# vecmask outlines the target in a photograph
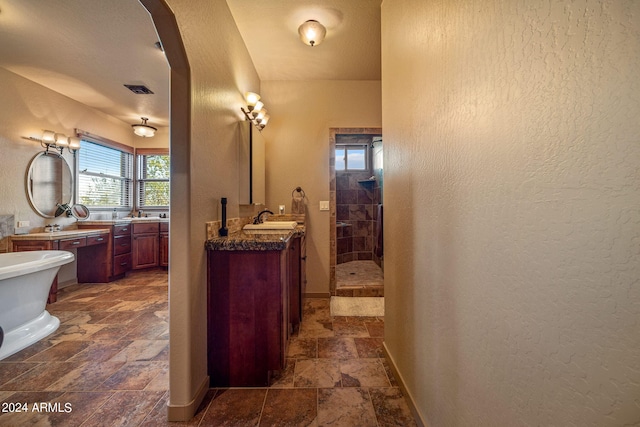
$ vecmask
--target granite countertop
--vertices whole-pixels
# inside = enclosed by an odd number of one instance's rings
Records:
[[[74,229],[72,230],[65,230],[53,232],[45,232],[25,234],[16,235],[12,235],[10,239],[14,240],[54,240],[83,237],[94,235],[110,234],[110,229],[98,229],[82,230]]]
[[[298,225],[294,230],[263,230],[259,231],[251,230],[242,230],[231,233],[226,237],[218,237],[210,239],[205,242],[205,247],[207,250],[220,251],[265,251],[282,250],[286,249],[288,243],[291,238],[304,235],[305,231],[304,225]]]

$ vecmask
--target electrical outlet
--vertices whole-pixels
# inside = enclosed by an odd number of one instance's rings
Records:
[[[17,227],[19,228],[28,227],[30,226],[30,222],[28,221],[18,221],[17,223]]]
[[[319,203],[319,207],[320,211],[328,211],[329,209],[329,201],[320,201]]]

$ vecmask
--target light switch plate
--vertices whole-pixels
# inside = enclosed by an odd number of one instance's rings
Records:
[[[319,207],[320,211],[328,211],[329,209],[329,201],[320,201],[319,203]]]
[[[20,228],[24,227],[28,227],[30,226],[30,222],[28,221],[18,221],[17,223],[17,227]]]

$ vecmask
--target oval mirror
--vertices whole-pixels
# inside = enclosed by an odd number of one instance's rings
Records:
[[[55,153],[48,152],[39,152],[31,161],[27,173],[26,184],[29,201],[34,210],[40,215],[46,218],[54,218],[59,204],[67,204],[71,202],[73,187],[73,176],[70,168],[66,160],[61,156]]]
[[[70,210],[71,214],[76,220],[81,221],[85,220],[89,218],[90,212],[88,208],[84,205],[80,204],[76,204],[72,206],[71,206]]]

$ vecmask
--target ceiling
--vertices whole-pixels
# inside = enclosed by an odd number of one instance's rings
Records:
[[[151,18],[138,1],[70,0],[0,0],[0,66],[84,104],[129,123],[139,122],[142,116],[149,118],[149,123],[158,126],[169,126],[169,67],[163,54],[155,45],[157,37]],[[380,80],[380,0],[320,0],[311,2],[296,0],[226,0],[229,6],[261,80]],[[308,19],[315,19],[327,27],[327,36],[323,43],[312,48],[303,44],[298,38],[297,27]],[[124,84],[146,85],[154,95],[137,95],[125,88]]]
[[[322,0],[316,1],[282,0],[257,1],[253,0],[226,0],[261,80],[380,80],[381,72],[380,6],[382,0]],[[323,43],[313,48],[302,43],[298,35],[298,27],[304,22],[312,19],[322,23],[327,29],[327,34]]]

